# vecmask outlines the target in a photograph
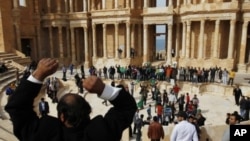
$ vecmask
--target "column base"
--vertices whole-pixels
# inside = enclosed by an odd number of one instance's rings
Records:
[[[90,66],[89,61],[85,61],[84,64],[84,68],[89,68]]]

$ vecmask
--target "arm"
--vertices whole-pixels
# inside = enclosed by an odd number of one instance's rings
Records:
[[[32,129],[35,125],[35,121],[39,120],[36,114],[33,109],[33,102],[35,98],[38,94],[42,86],[42,81],[49,75],[53,73],[57,70],[58,64],[56,60],[52,59],[42,59],[39,63],[37,68],[30,77],[26,80],[22,80],[19,86],[17,87],[15,92],[5,107],[5,109],[9,114],[13,123],[13,128],[15,136],[17,136],[20,140],[24,140],[24,136],[30,136],[31,133],[27,133],[28,130],[32,130],[34,132]]]
[[[91,76],[83,81],[83,87],[91,93],[96,93],[99,97],[103,99],[108,100],[112,103],[114,107],[111,108],[106,114],[104,118],[110,130],[110,133],[115,136],[115,137],[118,141],[121,137],[123,130],[130,126],[137,108],[136,103],[134,99],[122,86],[117,86],[121,88],[113,87],[104,84],[101,79],[95,76]]]

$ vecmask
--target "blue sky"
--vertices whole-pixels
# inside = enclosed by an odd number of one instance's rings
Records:
[[[156,28],[156,32],[158,33],[162,33],[166,31],[165,28],[166,27],[162,25],[158,25]],[[157,0],[157,5],[156,3],[157,7],[161,7],[166,6],[166,0]],[[164,39],[165,37],[165,35],[160,35],[162,36],[157,36],[157,39]]]

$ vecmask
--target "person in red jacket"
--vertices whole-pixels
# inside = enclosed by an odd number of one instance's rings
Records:
[[[147,134],[149,139],[150,137],[151,141],[160,141],[161,138],[164,139],[164,131],[162,126],[158,121],[158,119],[155,115],[153,118],[153,122],[149,125],[148,129],[148,133]]]

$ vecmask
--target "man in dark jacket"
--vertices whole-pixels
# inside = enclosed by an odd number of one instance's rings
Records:
[[[46,116],[49,112],[49,106],[48,102],[43,99],[45,98],[41,98],[41,101],[39,103],[39,111],[41,116]]]
[[[13,128],[15,136],[21,141],[120,141],[123,130],[127,128],[131,123],[137,107],[135,101],[132,96],[123,89],[124,88],[113,87],[104,84],[101,79],[95,76],[91,76],[83,80],[83,87],[92,94],[97,94],[100,98],[108,100],[113,104],[113,107],[108,111],[104,117],[100,115],[92,119],[90,119],[91,108],[89,104],[82,96],[75,94],[65,94],[60,100],[57,106],[58,118],[47,116],[40,118],[37,115],[33,110],[33,103],[41,88],[43,80],[48,76],[56,72],[58,65],[58,61],[50,58],[41,59],[37,68],[27,80],[22,80],[15,92],[5,107],[5,109],[9,114],[13,123]]]

